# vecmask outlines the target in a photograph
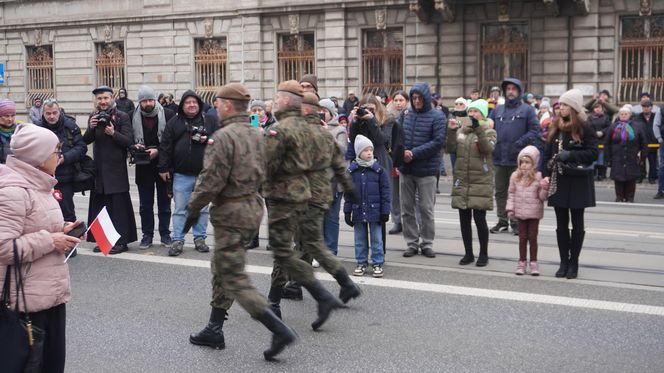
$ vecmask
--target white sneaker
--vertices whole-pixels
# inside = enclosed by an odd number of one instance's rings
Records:
[[[373,268],[373,272],[372,276],[378,278],[383,277],[384,270],[383,270],[382,266],[378,265],[374,265]]]
[[[353,274],[355,276],[364,276],[365,272],[366,274],[366,269],[367,267],[363,265],[358,265],[354,271]]]
[[[320,267],[320,263],[315,259],[313,259],[312,262],[312,267],[314,268],[318,268]]]

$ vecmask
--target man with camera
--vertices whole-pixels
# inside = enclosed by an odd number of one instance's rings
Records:
[[[178,115],[167,122],[161,137],[158,152],[159,156],[158,171],[163,181],[168,183],[172,182],[173,197],[175,204],[175,210],[172,217],[173,223],[173,242],[169,252],[169,256],[177,256],[182,253],[184,245],[184,234],[183,230],[187,216],[187,206],[199,175],[203,167],[203,161],[205,150],[211,135],[218,129],[219,125],[215,117],[203,113],[204,102],[194,91],[188,90],[182,96],[178,109]],[[193,229],[195,249],[199,252],[209,252],[209,248],[205,242],[208,219],[208,207],[204,206]]]
[[[57,167],[55,171],[55,176],[58,182],[53,190],[60,192],[56,195],[65,221],[70,222],[76,221],[75,208],[73,199],[74,193],[74,178],[77,171],[76,164],[81,161],[87,151],[87,147],[80,130],[74,118],[66,115],[62,111],[58,103],[55,99],[48,99],[43,104],[42,119],[39,121],[41,126],[52,131],[58,138],[61,144],[62,157],[59,158]]]
[[[90,198],[88,222],[92,222],[101,210],[106,207],[115,228],[121,236],[109,254],[117,254],[128,250],[127,244],[136,241],[136,227],[133,208],[130,197],[127,164],[127,150],[133,143],[133,136],[131,124],[128,115],[117,109],[113,96],[113,89],[107,86],[101,86],[91,91],[95,96],[96,111],[89,116],[88,125],[83,138],[87,144],[94,143],[93,154],[96,169],[95,186]],[[88,235],[88,241],[94,242],[94,237],[91,231]],[[95,251],[100,250],[96,246]]]
[[[170,199],[168,192],[169,185],[159,176],[158,167],[158,150],[161,137],[167,122],[176,114],[171,110],[163,108],[156,100],[156,93],[150,86],[141,86],[138,92],[139,107],[130,114],[134,136],[135,144],[132,150],[132,160],[136,167],[135,172],[135,181],[138,188],[140,205],[139,209],[143,236],[138,249],[147,249],[152,245],[155,222],[153,208],[156,188],[159,225],[159,232],[162,244],[167,247],[171,246],[172,242],[169,229],[171,212]]]

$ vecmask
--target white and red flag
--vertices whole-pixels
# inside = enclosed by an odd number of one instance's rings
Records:
[[[121,236],[116,230],[107,211],[105,206],[99,213],[90,226],[89,230],[93,235],[95,240],[101,251],[104,255],[108,255],[111,249],[120,238]]]

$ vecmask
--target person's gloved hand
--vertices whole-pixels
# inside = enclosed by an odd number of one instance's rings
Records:
[[[563,150],[557,155],[557,159],[562,162],[566,162],[570,159],[571,155],[571,152],[568,150]]]
[[[389,214],[381,214],[380,217],[380,222],[383,223],[387,223],[385,222],[389,221]]]
[[[189,211],[186,218],[182,233],[183,235],[187,233],[193,226],[198,220],[200,216],[200,211],[193,213]]]
[[[351,214],[349,213],[345,214],[344,215],[344,219],[347,225],[351,227],[355,226],[354,225],[353,221],[352,223]]]
[[[480,125],[479,121],[476,118],[472,117],[471,118],[471,126],[473,130],[477,129]]]

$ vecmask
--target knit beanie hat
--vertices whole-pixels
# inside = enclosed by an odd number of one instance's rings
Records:
[[[455,100],[455,104],[464,104],[462,105],[467,106],[468,102],[465,98],[461,97],[460,97]]]
[[[318,92],[318,89],[317,76],[313,74],[306,74],[300,79],[299,83],[306,82],[312,85],[315,91]]]
[[[482,99],[478,99],[469,103],[468,106],[467,110],[474,109],[480,111],[485,119],[488,117],[488,103],[486,100]]]
[[[362,135],[357,135],[354,142],[354,148],[356,156],[359,157],[362,152],[363,151],[367,148],[369,147],[373,148],[373,144],[370,139]]]
[[[254,107],[259,107],[264,111],[266,111],[266,105],[264,101],[257,99],[256,99],[252,101],[251,100],[250,109],[256,108]]]
[[[571,89],[560,96],[559,101],[561,103],[563,103],[569,106],[573,109],[578,113],[584,112],[583,103],[583,93],[578,89]]]
[[[150,87],[146,85],[144,85],[139,88],[138,93],[138,101],[141,102],[147,100],[156,100],[156,94],[154,90]]]
[[[336,107],[333,102],[329,99],[324,99],[319,101],[319,105],[323,108],[327,109],[330,113],[332,117],[336,116],[337,115],[337,111]]]
[[[16,105],[14,101],[7,99],[0,99],[0,116],[16,115]]]
[[[38,166],[44,163],[54,152],[59,142],[58,137],[50,130],[46,129],[34,124],[26,123],[18,124],[10,142],[10,147],[13,153],[14,157],[33,166]]]

